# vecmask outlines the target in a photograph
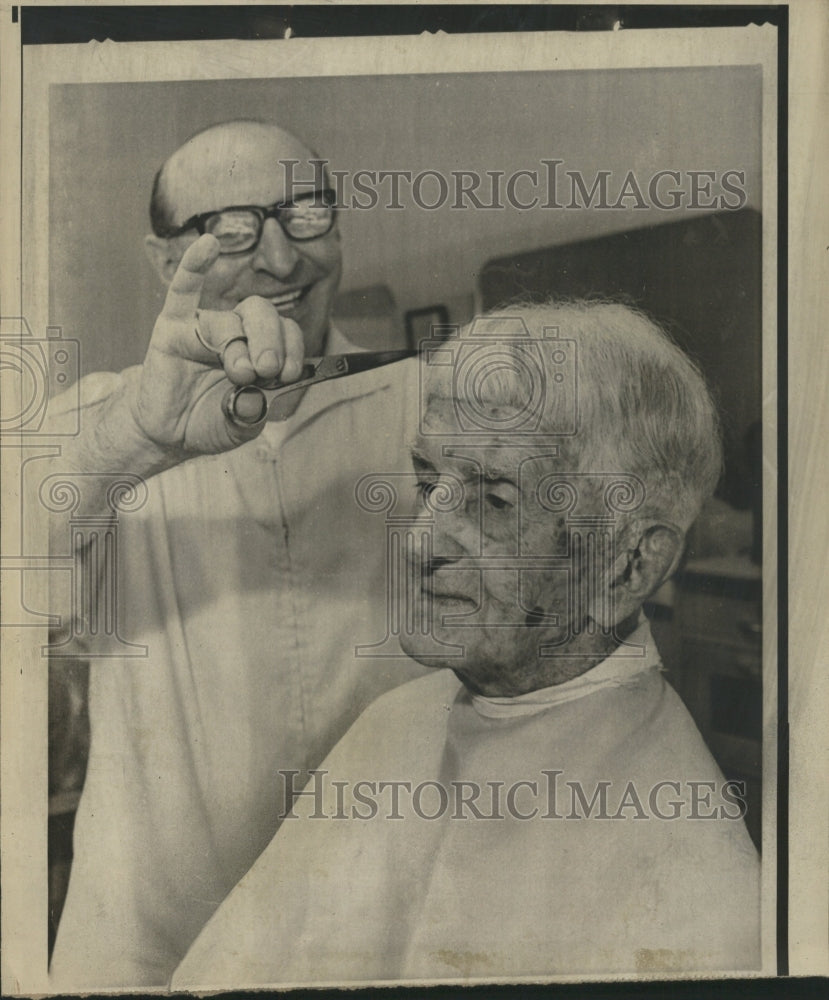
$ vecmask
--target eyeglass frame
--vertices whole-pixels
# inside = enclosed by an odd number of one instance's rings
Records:
[[[329,234],[334,227],[337,212],[336,191],[328,187],[300,196],[292,201],[278,202],[268,207],[255,205],[235,205],[194,215],[174,229],[169,229],[159,236],[169,239],[183,235],[194,228],[202,236],[206,231],[206,223],[209,218],[226,212],[237,211],[250,211],[259,217],[259,230],[255,242],[248,248],[241,250],[220,251],[220,256],[234,256],[253,252],[257,249],[262,238],[265,222],[272,217],[279,225],[286,238],[294,242],[301,243],[313,241]],[[295,237],[287,232],[280,218],[281,212],[296,206],[298,201],[304,201],[320,196],[331,201],[325,205],[331,209],[330,223],[327,230],[309,237]]]

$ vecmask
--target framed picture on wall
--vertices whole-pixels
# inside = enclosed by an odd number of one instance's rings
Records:
[[[411,349],[417,349],[422,341],[428,339],[441,339],[450,333],[448,308],[443,305],[434,305],[417,309],[406,311],[404,315],[407,346]]]

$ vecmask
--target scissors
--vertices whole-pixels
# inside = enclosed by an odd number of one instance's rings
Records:
[[[397,350],[377,352],[358,352],[306,359],[301,376],[296,382],[284,383],[278,379],[260,380],[249,385],[232,387],[225,395],[222,406],[225,417],[237,427],[249,428],[264,422],[267,418],[270,402],[274,399],[289,392],[323,382],[371,370],[397,361],[416,356],[419,352],[412,350]]]

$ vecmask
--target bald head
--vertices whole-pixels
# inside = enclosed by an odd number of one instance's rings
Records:
[[[273,124],[249,120],[236,120],[209,127],[195,134],[170,156],[156,175],[150,207],[152,229],[159,236],[165,236],[193,215],[234,205],[253,204],[273,204],[291,196],[287,189],[291,176],[298,184],[316,177],[319,170],[311,161],[318,159],[306,145],[290,133]]]

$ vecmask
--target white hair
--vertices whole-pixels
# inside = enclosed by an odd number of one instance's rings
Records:
[[[716,486],[723,466],[718,416],[706,383],[698,368],[656,323],[635,309],[617,302],[578,300],[508,307],[488,314],[463,329],[459,335],[461,346],[475,340],[475,352],[514,356],[515,364],[493,363],[486,378],[474,386],[475,400],[467,398],[472,389],[470,381],[447,377],[452,369],[438,368],[427,372],[427,396],[453,397],[459,401],[488,406],[493,413],[526,409],[530,398],[541,398],[539,422],[533,433],[561,434],[568,415],[562,409],[573,405],[573,394],[558,388],[561,364],[555,365],[552,350],[535,350],[546,385],[538,394],[537,369],[530,370],[526,363],[528,343],[542,343],[547,329],[556,328],[559,339],[575,342],[576,435],[560,437],[560,453],[568,471],[620,472],[637,476],[645,486],[645,502],[637,514],[667,519],[686,531]],[[529,337],[497,337],[496,329],[515,330],[516,322],[529,333]],[[477,336],[484,325],[488,336],[477,347]]]

